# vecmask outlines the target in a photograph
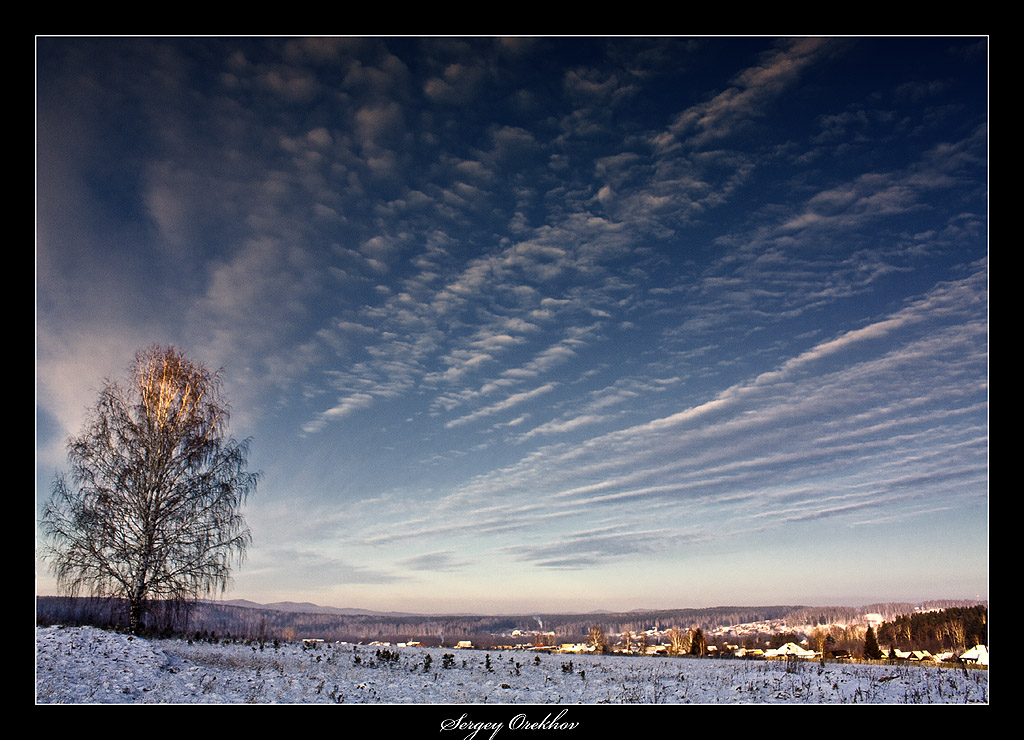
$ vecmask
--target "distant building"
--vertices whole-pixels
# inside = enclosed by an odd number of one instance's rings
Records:
[[[810,659],[817,655],[814,651],[805,649],[794,643],[789,642],[779,648],[766,650],[764,654],[765,658],[792,657]]]
[[[761,649],[756,649],[738,648],[732,652],[735,657],[751,659],[754,658],[760,659],[765,657],[764,651]]]
[[[561,643],[558,649],[561,653],[576,653],[593,652],[594,650],[593,646],[589,646],[585,644],[577,643]]]
[[[966,663],[971,663],[979,665],[989,665],[988,647],[984,645],[976,645],[959,656],[960,661]]]

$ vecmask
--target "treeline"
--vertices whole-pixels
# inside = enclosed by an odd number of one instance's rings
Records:
[[[396,642],[416,640],[428,645],[452,644],[467,639],[483,644],[487,635],[512,630],[520,621],[518,617],[442,616],[351,615],[322,612],[301,612],[247,607],[204,601],[194,603],[156,602],[144,620],[144,632],[153,635],[179,635],[202,639],[285,640],[316,638],[332,641],[367,642],[371,641]],[[41,596],[36,599],[36,620],[39,625],[88,625],[117,629],[126,628],[128,623],[128,604],[122,599]]]
[[[39,626],[60,624],[71,626],[88,625],[108,629],[127,629],[129,622],[129,605],[126,599],[93,597],[40,596],[36,598],[36,621]],[[192,607],[190,603],[174,601],[159,601],[153,603],[147,618],[147,630],[152,633],[176,633],[179,628],[189,624]]]
[[[244,639],[297,639],[312,637],[333,641],[366,642],[370,641],[397,642],[416,640],[427,645],[452,645],[461,640],[469,640],[481,646],[506,642],[515,630],[525,634],[536,633],[561,642],[581,642],[594,624],[599,623],[607,633],[639,633],[652,629],[662,631],[674,627],[710,629],[723,625],[782,619],[795,608],[789,606],[731,607],[592,614],[552,614],[497,616],[460,615],[440,616],[408,615],[353,615],[322,612],[302,612],[255,608],[203,601],[193,604],[158,603],[146,621],[146,630],[153,634],[188,634],[228,636]],[[120,600],[45,596],[37,598],[37,623],[42,624],[91,624],[104,627],[124,627],[127,623],[127,604]]]
[[[827,626],[838,624],[852,624],[863,621],[864,614],[878,614],[886,621],[892,621],[899,617],[914,614],[918,609],[935,610],[967,607],[976,605],[977,601],[963,600],[931,600],[919,603],[899,602],[883,602],[857,606],[800,607],[794,608],[784,617],[786,623],[792,625]]]
[[[650,630],[665,631],[676,627],[684,629],[699,628],[706,632],[719,627],[745,623],[776,621],[784,620],[792,611],[805,607],[783,606],[761,606],[755,607],[721,606],[719,607],[640,611],[614,613],[541,615],[530,618],[520,618],[516,628],[525,631],[541,629],[567,641],[575,641],[587,635],[593,625],[599,624],[606,634],[641,633]]]
[[[869,613],[874,610],[863,607],[832,606],[828,607],[804,607],[794,608],[784,616],[785,623],[792,625],[829,626],[836,624],[849,624],[857,621],[865,613]],[[904,607],[907,612],[913,612],[913,605],[905,604],[900,606]]]
[[[927,650],[934,653],[947,650],[960,651],[978,644],[988,645],[987,607],[982,605],[946,608],[935,611],[926,611],[896,616],[893,620],[883,623],[877,631],[878,643],[885,645],[890,645],[901,650]]]

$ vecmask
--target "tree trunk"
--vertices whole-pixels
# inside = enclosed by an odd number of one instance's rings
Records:
[[[145,599],[133,595],[129,602],[129,631],[133,634],[138,636],[141,632],[143,619],[145,608]]]

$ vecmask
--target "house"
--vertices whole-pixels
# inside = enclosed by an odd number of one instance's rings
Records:
[[[765,657],[764,650],[759,649],[738,648],[732,652],[735,657],[748,658],[748,659],[755,658],[759,659]]]
[[[983,645],[976,645],[959,656],[959,661],[965,663],[971,663],[979,665],[989,665],[988,650],[987,646]]]
[[[575,643],[564,643],[559,646],[558,651],[564,653],[577,653],[592,652],[594,647],[585,644]]]
[[[472,649],[472,645],[471,641],[460,641],[454,646],[458,649]]]
[[[778,648],[766,650],[764,654],[766,658],[786,658],[790,657],[810,659],[815,658],[817,654],[813,651],[805,649],[794,643],[790,642]]]

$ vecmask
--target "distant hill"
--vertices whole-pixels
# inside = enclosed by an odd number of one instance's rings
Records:
[[[374,610],[344,607],[323,606],[307,602],[294,602],[286,601],[263,604],[243,599],[217,601],[212,603],[249,608],[298,613],[319,614],[358,615],[385,616],[398,616],[402,617],[419,616],[413,613],[378,611]]]

